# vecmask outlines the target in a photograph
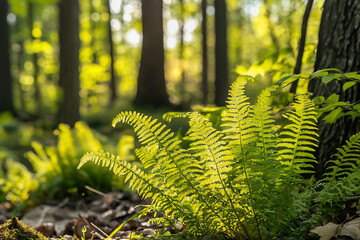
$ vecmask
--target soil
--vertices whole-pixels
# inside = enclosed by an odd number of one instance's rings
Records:
[[[54,239],[62,237],[67,240],[74,239],[76,235],[80,240],[85,235],[86,239],[104,239],[111,233],[121,224],[143,208],[138,205],[147,205],[151,202],[142,200],[135,193],[125,192],[110,192],[110,193],[85,197],[78,196],[74,197],[68,197],[58,201],[52,200],[31,209],[25,213],[18,216],[26,225],[32,226],[39,232],[50,239]],[[121,230],[114,235],[113,239],[128,239],[131,232],[145,236],[150,236],[160,230],[162,226],[155,224],[149,224],[148,221],[153,216],[147,215],[140,218],[135,218],[124,225]],[[0,205],[0,223],[4,223],[6,220],[11,218],[11,206],[7,204]],[[174,228],[170,228],[166,231],[174,232]],[[87,230],[83,233],[84,226]]]

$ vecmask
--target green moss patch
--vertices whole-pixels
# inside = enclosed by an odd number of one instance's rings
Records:
[[[33,227],[29,226],[28,226],[21,221],[15,217],[11,219],[6,223],[0,226],[0,239],[15,240],[26,240],[30,239],[43,240],[47,240],[48,238],[44,236],[40,233],[36,231]]]

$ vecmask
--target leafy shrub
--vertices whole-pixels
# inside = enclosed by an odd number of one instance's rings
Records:
[[[0,178],[1,200],[5,200],[14,203],[21,203],[26,200],[30,198],[30,193],[38,188],[39,183],[34,179],[31,172],[22,164],[11,159],[8,159],[5,164],[5,166],[8,170],[5,177],[5,174]]]
[[[134,155],[130,152],[134,146],[134,138],[131,136],[123,136],[116,147],[109,139],[94,132],[84,122],[77,122],[73,130],[67,125],[61,123],[55,133],[58,137],[58,141],[56,146],[44,146],[38,142],[31,142],[34,152],[27,152],[25,155],[31,163],[34,173],[30,171],[22,164],[12,160],[5,161],[8,170],[5,174],[0,171],[0,178],[1,194],[3,199],[16,204],[26,201],[37,200],[54,196],[54,194],[67,194],[78,191],[80,192],[84,191],[85,184],[105,192],[115,188],[119,189],[123,187],[122,183],[117,176],[114,180],[114,176],[104,169],[99,169],[90,165],[80,171],[76,170],[79,160],[84,153],[88,151],[96,151],[105,148],[116,153],[128,161],[134,160]],[[101,137],[102,141],[97,140]]]
[[[56,146],[43,147],[39,142],[32,142],[33,152],[28,152],[26,155],[33,167],[36,174],[36,178],[39,180],[42,190],[48,191],[52,194],[64,190],[69,192],[83,190],[85,185],[89,185],[95,188],[107,191],[112,188],[112,180],[113,176],[107,172],[91,166],[85,169],[79,171],[75,170],[79,160],[84,153],[88,151],[96,151],[103,148],[102,144],[95,136],[89,127],[84,122],[77,122],[72,131],[68,125],[60,124],[57,131],[54,132],[58,135],[58,142]],[[123,148],[120,144],[118,153],[129,160],[131,160],[131,155],[129,151],[133,143],[130,136],[130,142]],[[106,137],[104,141],[108,146],[112,144]]]
[[[251,106],[244,92],[246,82],[253,79],[249,76],[240,76],[231,86],[226,109],[221,114],[221,124],[215,129],[209,118],[195,111],[187,113],[167,113],[164,118],[169,121],[176,116],[189,118],[189,131],[184,139],[190,142],[190,148],[182,148],[180,140],[164,125],[151,117],[135,112],[122,112],[113,119],[113,126],[120,122],[130,124],[133,128],[143,146],[135,151],[144,166],[145,171],[118,156],[102,151],[88,153],[83,156],[78,168],[90,161],[109,168],[117,175],[125,175],[130,187],[144,198],[152,198],[153,209],[162,210],[166,217],[182,221],[194,236],[208,236],[214,239],[249,239],[276,238],[299,239],[303,238],[309,227],[322,221],[321,213],[328,207],[327,200],[336,201],[335,194],[340,189],[341,197],[350,196],[359,186],[359,134],[351,138],[347,145],[342,147],[324,179],[319,182],[303,178],[314,174],[314,164],[318,163],[313,154],[318,142],[316,110],[314,103],[309,99],[307,94],[297,95],[295,101],[285,116],[289,122],[281,127],[275,125],[270,104],[270,95],[277,87],[266,88],[259,96],[257,103]],[[349,184],[350,180],[358,180]],[[334,197],[327,198],[328,194]]]

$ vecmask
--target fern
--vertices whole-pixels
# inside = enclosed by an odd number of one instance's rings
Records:
[[[324,179],[321,181],[326,181],[330,184],[334,183],[337,179],[341,179],[346,177],[353,172],[358,169],[360,162],[360,157],[359,159],[360,151],[360,133],[357,133],[348,140],[345,145],[340,148],[337,148],[338,152],[335,156],[335,160],[329,160],[327,163],[327,171],[324,175]]]
[[[341,198],[345,198],[354,194],[358,194],[360,190],[360,133],[357,133],[348,140],[345,145],[337,149],[339,151],[334,155],[334,159],[329,160],[326,165],[327,167],[323,177],[319,182],[318,185],[322,187],[320,192],[315,201],[321,205],[323,205],[339,201]]]
[[[313,154],[312,154],[317,146],[318,139],[317,128],[317,121],[314,103],[308,99],[306,95],[298,95],[291,111],[284,116],[293,123],[285,126],[284,129],[279,136],[281,140],[277,147],[279,148],[279,155],[281,155],[281,163],[286,166],[285,169],[290,179],[298,178],[301,174],[314,173],[314,166],[317,162]]]
[[[181,147],[182,142],[166,125],[151,117],[135,112],[122,112],[113,119],[113,127],[119,123],[127,123],[133,127],[142,146],[134,151],[144,166],[144,170],[133,165],[123,158],[101,151],[84,155],[79,164],[79,168],[89,161],[109,168],[117,175],[124,175],[131,188],[139,193],[144,198],[151,198],[154,209],[165,211],[166,218],[181,220],[189,229],[189,233],[194,237],[206,235],[213,239],[242,239],[285,238],[290,236],[294,239],[303,237],[310,221],[315,222],[315,217],[311,217],[310,210],[315,207],[314,201],[320,201],[312,181],[304,181],[304,174],[312,175],[317,162],[313,155],[318,141],[316,112],[313,102],[305,95],[297,95],[295,102],[285,116],[289,123],[279,129],[275,124],[270,105],[270,94],[278,88],[274,86],[263,90],[254,106],[250,105],[244,91],[246,83],[254,79],[249,76],[239,76],[231,87],[226,107],[222,109],[211,109],[207,112],[205,108],[196,107],[197,111],[182,113],[168,113],[163,116],[167,122],[179,117],[189,119],[189,130],[183,139],[190,143],[188,148]],[[338,156],[340,160],[333,162],[329,172],[322,184],[328,184],[329,179],[338,179],[340,173],[342,177],[342,191],[352,192],[357,185],[351,185],[349,181],[359,179],[356,174],[360,170],[352,165],[354,158],[359,157],[358,135],[350,140],[347,147],[343,147]],[[344,168],[347,172],[345,177]]]
[[[227,109],[222,120],[223,124],[221,125],[226,129],[223,131],[226,135],[226,139],[228,139],[231,146],[232,147],[238,148],[242,155],[241,157],[244,161],[246,152],[245,153],[244,147],[252,141],[254,140],[253,135],[253,126],[251,123],[249,111],[250,107],[250,103],[248,101],[249,98],[244,93],[245,86],[248,80],[254,81],[252,77],[243,75],[243,76],[238,77],[231,87],[229,94],[229,99],[227,102]]]

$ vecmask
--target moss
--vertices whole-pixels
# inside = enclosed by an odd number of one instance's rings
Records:
[[[30,239],[43,240],[47,240],[48,238],[44,236],[40,233],[36,231],[33,227],[29,226],[28,226],[21,221],[15,217],[11,219],[6,223],[0,226],[0,239],[15,240],[26,240]]]

